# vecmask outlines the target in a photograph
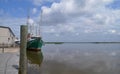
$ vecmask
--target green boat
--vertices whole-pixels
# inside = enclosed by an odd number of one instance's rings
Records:
[[[33,21],[30,17],[29,15],[28,17],[27,23],[28,29],[28,33],[27,40],[28,38],[27,45],[27,50],[40,51],[43,44],[43,41],[40,35],[40,23],[37,25],[33,25],[36,24],[32,22],[31,24],[31,21]],[[41,12],[41,17],[42,17],[42,13]],[[41,20],[41,22],[42,22],[42,21]],[[41,18],[41,19],[42,19],[42,18]]]
[[[43,41],[41,37],[31,37],[31,40],[28,40],[27,43],[27,50],[36,51],[41,51],[41,47],[43,46]]]

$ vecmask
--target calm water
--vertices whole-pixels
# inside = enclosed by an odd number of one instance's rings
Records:
[[[120,74],[120,44],[46,44],[42,49],[42,53],[39,52],[27,53],[29,54],[28,56],[29,58],[31,57],[35,59],[29,59],[28,67],[28,74]],[[35,56],[40,56],[39,57],[34,58],[36,57]],[[43,55],[43,59],[38,59],[41,58],[42,58]],[[35,55],[34,54],[35,54],[35,53],[39,55]],[[30,60],[34,60],[35,61],[30,61]],[[29,56],[32,55],[34,56]]]

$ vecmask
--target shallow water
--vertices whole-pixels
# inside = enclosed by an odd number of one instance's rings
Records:
[[[28,74],[120,74],[120,44],[45,44],[47,45],[43,46],[42,51],[43,56],[43,60],[40,61],[41,66],[38,65],[40,64],[30,63],[29,61],[28,66]],[[40,59],[36,60],[39,61]],[[42,65],[41,63],[42,61]]]

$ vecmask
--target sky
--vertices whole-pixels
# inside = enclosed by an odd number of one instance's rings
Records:
[[[30,23],[39,24],[39,21],[41,24],[41,34],[44,41],[68,41],[72,42],[91,41],[120,41],[120,0],[0,0],[0,26],[6,26],[10,27],[17,37],[21,36],[20,35],[20,25],[26,25],[27,19],[28,14],[31,18]],[[40,18],[41,12],[42,10],[42,21],[40,22]]]

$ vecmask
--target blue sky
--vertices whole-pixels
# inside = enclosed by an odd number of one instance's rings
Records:
[[[17,37],[18,37],[21,35],[19,34],[20,30],[20,25],[25,24],[26,24],[27,19],[28,11],[29,10],[30,17],[34,24],[39,24],[41,10],[43,11],[42,16],[43,16],[42,20],[41,31],[42,36],[45,41],[120,41],[120,0],[0,0],[0,25],[3,26],[7,26],[11,28]]]
[[[1,0],[0,3],[0,9],[2,10],[7,14],[12,17],[17,17],[18,19],[18,17],[22,18],[27,16],[28,9],[29,10],[30,10],[34,8],[36,8],[40,10],[41,6],[44,5],[49,7],[52,3],[53,2],[46,2],[41,4],[43,5],[37,5],[33,4],[32,0],[31,1],[29,0],[9,0],[11,1],[7,0]]]
[[[114,0],[114,2],[113,2],[109,5],[107,5],[114,9],[120,9],[120,0]]]

